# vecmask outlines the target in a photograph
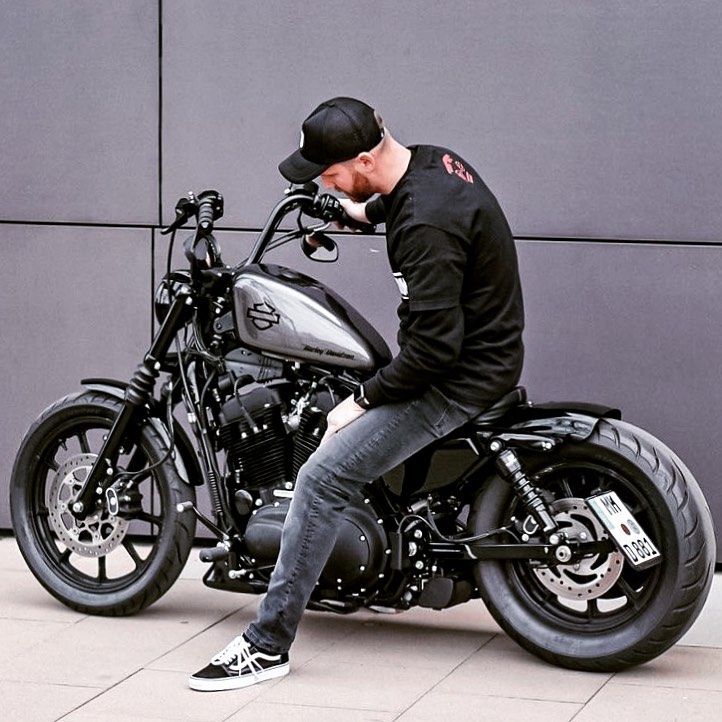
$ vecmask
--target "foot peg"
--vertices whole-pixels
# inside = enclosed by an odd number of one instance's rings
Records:
[[[201,562],[209,563],[225,559],[229,556],[229,548],[223,543],[218,543],[220,544],[214,547],[201,549],[199,553],[199,558]]]

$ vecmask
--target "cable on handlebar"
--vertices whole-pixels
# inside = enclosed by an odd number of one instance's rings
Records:
[[[169,299],[172,300],[174,296],[171,284],[170,283],[171,268],[172,256],[173,248],[177,229],[173,229],[169,244],[167,256],[166,270],[167,274],[166,277],[168,280],[168,285]]]

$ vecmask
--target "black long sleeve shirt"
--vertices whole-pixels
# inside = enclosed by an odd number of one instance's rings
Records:
[[[401,293],[398,355],[363,385],[370,406],[418,396],[432,384],[456,402],[471,408],[483,409],[518,383],[523,361],[523,306],[516,253],[511,232],[498,202],[471,167],[446,149],[432,146],[412,146],[410,166],[391,193],[367,204],[366,215],[374,223],[386,222],[387,247],[390,264]]]

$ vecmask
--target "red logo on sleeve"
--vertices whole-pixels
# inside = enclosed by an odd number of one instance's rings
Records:
[[[466,169],[462,163],[458,160],[453,158],[447,153],[442,158],[446,171],[450,174],[454,173],[463,180],[473,184],[474,181],[472,176]]]

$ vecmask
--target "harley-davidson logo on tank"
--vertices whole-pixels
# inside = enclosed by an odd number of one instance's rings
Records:
[[[246,315],[259,330],[267,330],[280,322],[280,316],[270,304],[265,301],[261,303],[257,303],[251,308],[249,308]]]
[[[374,358],[370,343],[351,322],[348,316],[353,310],[348,304],[318,281],[290,269],[266,264],[242,268],[236,276],[234,283],[234,299],[239,337],[243,343],[262,351],[266,351],[283,357],[363,370],[373,370]]]

